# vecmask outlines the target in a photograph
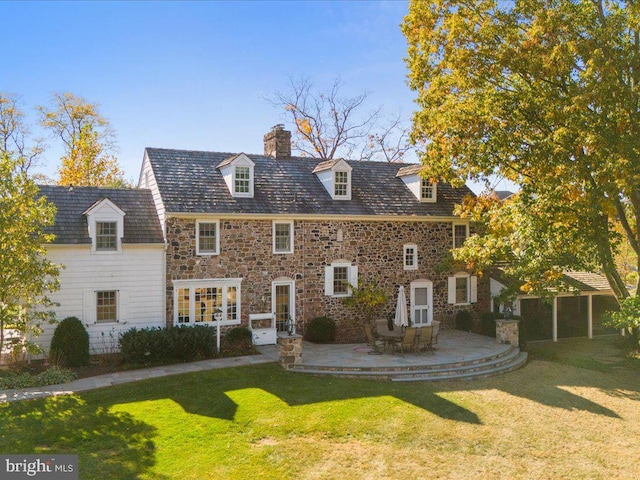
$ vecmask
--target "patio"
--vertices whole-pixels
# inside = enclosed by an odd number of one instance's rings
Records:
[[[425,381],[483,377],[507,372],[520,367],[526,362],[526,354],[511,345],[497,343],[497,339],[457,330],[445,330],[440,333],[435,351],[417,353],[393,354],[388,351],[382,354],[369,354],[373,349],[365,344],[315,344],[304,341],[302,352],[302,364],[291,368],[292,372],[348,376],[360,376],[389,379],[396,381]],[[275,346],[258,347],[262,354],[274,355]]]

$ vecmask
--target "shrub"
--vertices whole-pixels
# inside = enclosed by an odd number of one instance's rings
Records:
[[[328,317],[317,317],[312,319],[307,328],[306,335],[307,340],[314,343],[330,343],[335,341],[336,328],[336,324],[334,320]]]
[[[455,328],[459,330],[470,332],[471,331],[472,323],[472,316],[470,310],[461,310],[456,314],[455,321]]]
[[[72,371],[56,367],[52,367],[36,375],[33,375],[27,372],[22,373],[18,373],[7,371],[3,372],[0,376],[0,389],[13,389],[52,385],[68,383],[77,377]]]
[[[251,331],[245,327],[235,327],[226,333],[221,343],[221,350],[224,356],[234,356],[247,355],[256,353],[256,350],[253,344],[253,337]]]
[[[492,312],[485,312],[481,314],[480,325],[480,333],[483,335],[495,338],[496,336],[496,325],[495,321],[496,317],[496,314]]]
[[[184,362],[212,358],[216,355],[216,330],[207,326],[179,326],[166,328],[149,328],[138,330],[134,328],[122,333],[119,340],[123,362],[128,363],[138,364]]]
[[[89,336],[84,326],[77,317],[67,317],[56,327],[52,339],[50,349],[50,359],[52,363],[70,367],[74,367],[87,365],[89,361]]]

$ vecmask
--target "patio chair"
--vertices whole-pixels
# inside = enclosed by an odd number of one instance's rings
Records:
[[[435,346],[438,342],[438,335],[440,327],[440,321],[432,321],[433,332],[432,333],[432,345],[430,349],[435,350],[434,344]]]
[[[400,351],[404,354],[405,349],[412,351],[416,350],[415,349],[415,342],[417,331],[416,327],[406,327],[404,335],[401,342],[397,343],[396,346],[399,347]]]
[[[373,347],[374,352],[380,352],[380,347],[384,348],[385,343],[381,340],[376,340],[373,334],[373,331],[371,325],[365,323],[364,327],[367,338],[367,345]]]
[[[433,326],[424,326],[419,329],[419,335],[416,343],[416,347],[418,351],[428,350],[432,350],[432,342]]]

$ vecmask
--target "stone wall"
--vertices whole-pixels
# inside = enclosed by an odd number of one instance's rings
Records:
[[[399,285],[405,285],[408,303],[411,282],[420,279],[433,281],[433,318],[443,321],[445,325],[452,325],[455,312],[464,308],[447,304],[447,277],[454,272],[441,272],[440,264],[452,245],[452,224],[448,222],[403,222],[379,221],[373,222],[296,220],[294,226],[294,254],[272,254],[272,220],[220,220],[220,254],[213,256],[196,256],[195,219],[167,218],[167,323],[171,324],[173,316],[173,279],[242,278],[241,295],[241,319],[243,325],[248,325],[248,314],[271,311],[271,282],[277,279],[287,278],[295,281],[297,331],[303,334],[305,325],[316,316],[329,316],[335,319],[338,327],[337,338],[339,342],[364,341],[363,320],[358,313],[346,307],[341,299],[324,295],[325,266],[336,260],[346,260],[358,266],[360,281],[366,283],[376,280],[389,296],[389,303],[379,316],[393,315]],[[403,270],[403,245],[410,243],[418,245],[418,270]],[[478,280],[478,304],[487,303],[490,297],[488,281]]]

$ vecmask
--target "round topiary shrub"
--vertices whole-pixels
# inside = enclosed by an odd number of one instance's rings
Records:
[[[466,310],[461,310],[456,314],[455,321],[455,328],[459,330],[470,332],[472,325],[472,315],[470,311]]]
[[[50,361],[55,364],[70,367],[74,367],[87,365],[89,361],[89,336],[82,322],[77,317],[67,317],[59,323],[54,332],[51,343],[50,350]]]
[[[312,319],[307,327],[306,336],[306,340],[315,343],[331,343],[335,341],[336,329],[336,324],[334,320],[328,317],[317,317]]]
[[[251,331],[245,327],[234,327],[225,334],[221,344],[221,349],[223,356],[237,356],[255,354],[257,351],[253,344],[253,337]]]

